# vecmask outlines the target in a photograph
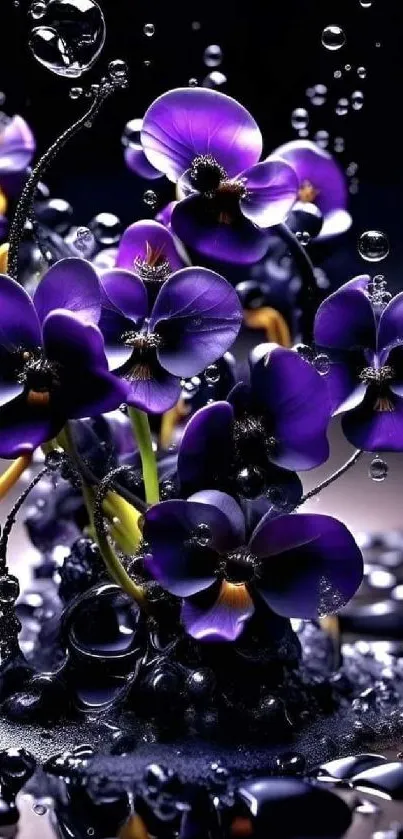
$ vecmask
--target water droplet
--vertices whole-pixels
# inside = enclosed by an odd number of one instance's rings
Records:
[[[156,193],[152,190],[147,190],[144,192],[143,199],[144,203],[148,206],[152,208],[156,206],[157,202],[157,197]]]
[[[222,51],[220,46],[216,44],[212,44],[205,49],[203,57],[204,63],[209,67],[215,67],[219,66],[222,60]]]
[[[120,59],[115,59],[109,63],[108,68],[109,74],[112,80],[119,82],[123,82],[127,81],[128,77],[128,65],[124,60]]]
[[[208,524],[204,523],[199,523],[196,528],[194,535],[200,545],[207,545],[210,543],[212,536],[211,530]]]
[[[351,100],[352,108],[357,111],[361,110],[364,104],[364,94],[360,91],[358,90],[353,92],[351,96]]]
[[[34,813],[39,816],[44,816],[47,812],[47,807],[44,805],[39,803],[35,803],[32,808]]]
[[[198,376],[194,376],[189,379],[182,379],[180,383],[183,391],[182,396],[184,399],[192,397],[197,393],[200,388],[201,384],[201,380]]]
[[[119,241],[122,229],[122,226],[119,218],[112,213],[104,212],[100,212],[90,223],[89,228],[98,243],[105,246],[110,246],[115,244]]]
[[[191,77],[188,82],[188,86],[192,87],[196,87],[198,85],[198,81],[197,78],[193,77]]]
[[[291,115],[291,124],[293,128],[297,130],[304,129],[308,126],[309,116],[307,110],[304,108],[295,108]]]
[[[325,130],[320,130],[318,131],[317,131],[314,137],[315,142],[322,148],[327,148],[329,141],[329,133]]]
[[[79,251],[81,255],[90,255],[94,246],[94,237],[90,229],[86,227],[78,227],[75,233],[75,237],[73,243],[75,248]]]
[[[336,25],[329,25],[323,30],[322,35],[322,43],[325,48],[329,50],[334,51],[338,50],[343,47],[346,41],[346,37],[344,32],[342,28]]]
[[[382,47],[381,46],[381,41],[380,43],[379,41],[375,43],[375,47],[378,48]]]
[[[69,95],[70,99],[75,100],[79,99],[83,94],[83,88],[81,87],[72,87],[69,92]]]
[[[340,153],[344,151],[345,149],[345,141],[343,137],[342,137],[337,136],[334,140],[334,148],[335,152]]]
[[[169,500],[174,496],[176,489],[175,485],[173,481],[167,479],[161,482],[160,487],[161,500]]]
[[[298,231],[294,234],[302,246],[306,247],[309,243],[311,237],[310,236],[309,232],[305,231]]]
[[[15,602],[19,595],[20,590],[19,583],[18,579],[12,575],[5,574],[0,577],[0,604],[10,604]]]
[[[389,468],[387,464],[383,459],[377,456],[370,462],[369,472],[369,476],[373,481],[380,482],[384,481],[388,474]]]
[[[143,61],[143,66],[147,68],[149,68],[150,67],[152,63],[151,60],[147,59]]]
[[[358,78],[364,79],[366,78],[367,72],[366,68],[363,66],[361,66],[357,68],[357,75],[360,77]]]
[[[313,94],[311,98],[312,104],[316,106],[320,106],[324,104],[326,100],[327,92],[327,87],[322,84],[316,84],[313,90]]]
[[[29,13],[32,19],[37,20],[42,18],[46,11],[46,3],[42,0],[38,0],[38,2],[34,2],[29,9]]]
[[[346,64],[345,66],[345,70],[348,72],[350,72],[352,68],[352,65],[350,64]]]
[[[333,72],[335,73],[333,74],[335,79],[340,79],[342,76],[342,72],[341,70],[337,70]]]
[[[353,161],[347,166],[346,171],[347,176],[351,177],[355,175],[357,173],[358,169],[358,164]]]
[[[150,37],[152,37],[155,33],[155,27],[153,23],[146,23],[143,28],[143,32],[145,36]]]
[[[349,105],[347,98],[343,97],[338,100],[338,101],[336,105],[335,111],[337,115],[341,116],[345,116],[348,113]]]
[[[313,364],[315,368],[320,375],[325,375],[329,372],[330,368],[330,360],[328,356],[324,353],[319,353],[314,359]]]
[[[304,344],[300,343],[295,345],[293,349],[297,352],[300,357],[309,362],[312,362],[314,357],[314,352],[311,346]]]
[[[360,6],[363,8],[370,8],[372,5],[373,0],[359,0]]]
[[[381,261],[387,257],[389,253],[389,244],[387,236],[383,232],[375,230],[368,231],[365,231],[360,237],[358,243],[358,250],[361,257],[365,260],[371,262],[376,262]]]
[[[208,384],[217,384],[220,378],[220,373],[219,368],[217,364],[210,364],[206,369],[204,374],[205,380]]]
[[[31,32],[29,44],[31,51],[38,62],[55,74],[70,77],[79,77],[93,65],[99,56],[104,44],[106,32],[105,21],[101,7],[93,0],[48,0],[45,13],[41,16],[40,25],[35,27]]]
[[[302,138],[306,138],[309,136],[309,132],[308,129],[300,129],[298,132],[298,136]]]
[[[201,28],[201,23],[198,21],[193,21],[191,25],[192,30],[195,31],[199,31]]]
[[[205,77],[202,84],[203,87],[213,89],[218,89],[224,86],[227,82],[227,78],[221,71],[214,70]]]

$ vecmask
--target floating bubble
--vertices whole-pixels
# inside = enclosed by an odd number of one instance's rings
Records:
[[[370,8],[372,5],[373,0],[359,0],[360,6],[363,8]]]
[[[105,21],[101,7],[93,0],[49,0],[46,6],[46,10],[41,17],[40,24],[31,31],[29,45],[33,55],[38,62],[55,74],[68,77],[79,77],[93,66],[99,56],[104,44],[106,32]]]
[[[366,68],[363,66],[361,66],[357,68],[357,75],[360,77],[358,78],[364,79],[366,78],[367,72]]]
[[[206,369],[204,374],[205,380],[208,384],[214,385],[219,382],[220,376],[220,372],[219,368],[217,364],[210,364]]]
[[[329,141],[329,133],[325,130],[318,130],[315,135],[314,138],[315,142],[322,148],[327,148]]]
[[[344,116],[348,113],[349,105],[347,98],[343,97],[338,100],[338,101],[336,105],[335,111],[338,116]]]
[[[41,19],[44,15],[46,11],[46,3],[40,0],[37,2],[33,2],[29,10],[29,13],[32,19],[37,20]]]
[[[301,245],[305,247],[309,244],[310,238],[311,238],[309,232],[305,231],[297,231],[295,235]]]
[[[123,81],[127,80],[128,76],[128,65],[124,60],[120,59],[115,59],[109,63],[108,68],[109,74],[112,79],[116,81]]]
[[[377,482],[381,482],[385,480],[388,474],[389,468],[387,464],[383,459],[377,456],[371,461],[369,468],[369,476],[372,480]]]
[[[371,262],[376,262],[381,261],[387,257],[389,253],[389,244],[387,236],[383,232],[376,230],[362,232],[358,242],[358,250],[361,257],[365,260]]]
[[[83,92],[84,92],[82,87],[72,87],[69,92],[69,95],[70,99],[75,100],[79,99],[83,94]]]
[[[224,86],[227,82],[227,78],[221,71],[214,70],[205,77],[202,84],[203,87],[213,89],[218,89]]]
[[[320,353],[316,355],[313,361],[313,364],[318,373],[323,376],[329,372],[330,368],[330,360],[328,356],[324,353]]]
[[[352,68],[351,64],[346,64],[345,67],[345,71],[350,72]]]
[[[94,247],[94,238],[93,234],[89,228],[83,226],[76,229],[73,241],[74,246],[83,256],[87,256],[91,254]]]
[[[334,148],[335,152],[340,153],[344,151],[345,149],[345,141],[343,137],[337,136],[339,137],[335,137],[334,142]]]
[[[324,104],[326,100],[328,90],[326,86],[322,84],[316,84],[313,90],[313,94],[311,98],[312,104],[316,106],[320,106]]]
[[[146,205],[150,207],[155,207],[157,203],[157,197],[156,193],[152,190],[146,190],[143,196],[143,200]]]
[[[291,123],[292,127],[296,130],[306,129],[309,121],[309,116],[307,110],[304,108],[295,108],[291,115]]]
[[[333,74],[335,79],[340,79],[342,76],[342,72],[341,70],[337,70],[333,72],[335,73]]]
[[[147,59],[143,61],[143,66],[147,68],[149,68],[150,67],[152,63],[151,60]]]
[[[145,25],[144,23],[143,31],[144,35],[148,37],[152,37],[155,33],[155,27],[153,23],[146,23]]]
[[[351,177],[355,175],[357,173],[358,169],[358,164],[353,161],[348,164],[346,171],[347,176]]]
[[[199,31],[201,28],[201,23],[198,21],[193,21],[191,25],[192,30],[195,31]]]
[[[189,87],[195,87],[198,85],[198,81],[197,78],[193,77],[190,77],[188,83]]]
[[[216,44],[212,44],[205,49],[203,57],[204,62],[207,67],[216,67],[220,65],[222,61],[222,51],[220,46]]]
[[[364,95],[362,91],[357,90],[352,93],[351,98],[351,103],[353,110],[357,111],[361,110],[364,104]]]
[[[98,243],[104,246],[110,246],[115,244],[119,241],[122,229],[122,226],[120,220],[115,214],[107,212],[100,212],[90,223],[89,228]]]
[[[336,25],[330,25],[325,27],[322,33],[322,43],[325,48],[331,51],[336,51],[343,47],[346,42],[346,37],[344,32],[342,28]]]

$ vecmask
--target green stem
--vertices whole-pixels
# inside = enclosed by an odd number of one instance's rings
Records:
[[[138,409],[129,406],[128,411],[132,426],[133,432],[138,445],[142,464],[144,487],[145,485],[145,494],[147,503],[151,505],[159,502],[159,484],[156,458],[152,445],[152,441],[148,417],[146,413]]]

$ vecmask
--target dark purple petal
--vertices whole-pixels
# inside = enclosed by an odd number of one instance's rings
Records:
[[[161,414],[173,407],[177,403],[181,392],[180,379],[167,372],[159,363],[157,359],[146,364],[139,362],[138,366],[139,370],[138,375],[129,372],[127,376],[128,390],[126,400],[129,404],[151,413]]]
[[[58,310],[47,316],[43,328],[44,343],[47,358],[60,365],[60,390],[57,394],[57,407],[70,419],[96,415],[116,409],[122,402],[126,401],[127,385],[108,371],[101,332],[95,325],[83,323],[75,314],[66,311]]]
[[[0,275],[0,346],[11,352],[19,348],[30,349],[38,347],[41,343],[41,333],[38,318],[32,300],[24,289],[16,282],[5,275]]]
[[[153,166],[148,160],[141,145],[131,144],[124,149],[124,157],[127,167],[137,175],[148,180],[154,180],[162,177],[162,173]]]
[[[170,277],[163,286],[155,302],[150,320],[150,330],[158,332],[162,337],[162,346],[157,350],[160,363],[173,375],[188,377],[196,374],[223,355],[233,343],[239,331],[242,321],[242,311],[237,294],[230,284],[222,277],[209,269],[201,268],[185,268]]]
[[[0,242],[2,242],[6,239],[9,227],[8,219],[4,215],[0,214]]]
[[[250,542],[250,548],[262,561],[258,590],[265,601],[275,612],[285,617],[309,619],[336,612],[349,601],[361,583],[363,566],[361,553],[353,537],[344,524],[329,516],[300,514],[279,517],[275,519],[266,516],[255,531]]]
[[[136,272],[136,262],[145,263],[151,265],[157,265],[161,262],[168,261],[171,273],[184,267],[184,261],[179,251],[174,237],[168,229],[157,221],[147,220],[136,222],[126,229],[121,239],[116,263],[117,267],[124,268]]]
[[[250,385],[243,382],[238,382],[231,390],[228,395],[228,401],[233,407],[235,416],[238,417],[245,413],[249,413],[252,409],[252,394]]]
[[[245,182],[247,193],[245,197],[239,202],[243,215],[260,228],[267,228],[282,222],[286,218],[297,198],[298,181],[293,168],[283,161],[275,158],[270,158],[263,163],[259,163],[242,173],[241,177]]]
[[[215,212],[208,199],[199,195],[195,195],[178,202],[173,210],[172,217],[172,227],[177,236],[183,241],[185,245],[193,248],[200,254],[225,262],[241,264],[249,264],[257,262],[264,257],[269,245],[270,237],[268,233],[256,227],[242,215],[239,206],[230,222],[220,221],[219,214]]]
[[[56,436],[65,423],[66,418],[61,412],[51,414],[48,405],[34,405],[27,402],[26,396],[22,395],[0,408],[0,458],[14,458],[31,453],[39,446]]]
[[[395,296],[386,307],[381,315],[378,327],[378,351],[385,358],[390,350],[397,347],[403,343],[403,291]]]
[[[262,148],[262,137],[256,122],[244,107],[233,99],[219,92],[203,89],[178,88],[162,95],[154,101],[145,114],[141,134],[141,141],[147,157],[153,166],[165,174],[174,182],[188,169],[197,155],[211,155],[226,171],[229,177],[233,177],[259,160]]]
[[[165,226],[169,228],[171,225],[171,219],[172,213],[174,208],[178,202],[176,201],[171,201],[166,205],[156,214],[155,219],[159,222]]]
[[[272,344],[269,353],[252,367],[251,376],[252,391],[254,400],[261,408],[263,414],[267,419],[270,431],[276,441],[271,458],[275,463],[286,468],[299,470],[310,469],[323,463],[329,457],[329,446],[326,434],[330,416],[330,404],[325,383],[317,371],[294,351]]]
[[[254,606],[250,595],[244,585],[235,585],[224,581],[221,585],[218,596],[214,602],[210,605],[202,607],[197,603],[198,598],[186,601],[182,608],[181,619],[188,634],[197,640],[214,641],[235,641],[243,631],[245,623],[252,615],[254,611]]]
[[[65,309],[75,313],[84,321],[91,323],[98,323],[101,311],[101,295],[98,277],[95,270],[90,263],[83,259],[73,257],[60,260],[48,270],[38,285],[34,297],[34,304],[41,324],[51,311],[57,309]]]
[[[231,528],[232,537],[237,545],[244,543],[246,537],[244,516],[239,504],[235,501],[233,497],[224,492],[213,489],[202,490],[192,495],[188,500],[194,502],[201,503],[214,506],[217,510],[222,512],[230,524]],[[220,546],[221,551],[223,546]]]
[[[365,397],[359,406],[344,415],[342,421],[343,432],[350,443],[358,448],[371,452],[388,451],[403,451],[403,399],[390,391],[384,396],[376,395],[369,387]]]
[[[325,377],[325,382],[328,392],[330,400],[332,415],[349,410],[359,404],[364,397],[366,390],[366,385],[358,380],[358,375],[357,358],[355,353],[352,354],[346,353],[344,361],[336,361],[330,358],[330,365],[329,370]],[[364,357],[363,359],[362,370],[366,366]]]
[[[317,193],[314,202],[325,216],[335,210],[346,209],[348,201],[347,179],[338,164],[327,151],[319,147],[309,140],[295,140],[278,147],[273,154],[286,160],[293,168],[299,180],[299,187],[302,188],[306,183],[312,186]]]
[[[148,298],[146,289],[144,284],[140,278],[130,271],[119,268],[104,272],[100,279],[100,283],[104,296],[102,302],[104,308],[110,306],[134,323],[146,317],[148,313]]]
[[[228,480],[231,466],[232,454],[232,434],[233,412],[232,407],[226,402],[222,401],[205,406],[195,413],[186,426],[180,445],[178,455],[178,471],[181,487],[186,496],[202,487],[215,486],[217,479],[221,481],[221,485]]]
[[[0,175],[16,172],[19,172],[27,167],[31,160],[35,151],[35,141],[32,133],[28,125],[22,117],[17,115],[10,119],[4,127],[0,129]]]
[[[366,278],[359,277],[347,283],[327,298],[320,306],[316,315],[314,329],[314,335],[315,341],[318,346],[344,350],[362,348],[376,350],[376,322],[372,306],[369,299],[361,288]]]
[[[111,303],[105,296],[103,300],[103,304],[99,327],[104,338],[106,355],[110,369],[115,370],[119,368],[129,360],[132,354],[132,347],[124,343],[122,336],[126,333],[135,330],[135,325],[132,320],[126,318],[119,312],[113,308]]]

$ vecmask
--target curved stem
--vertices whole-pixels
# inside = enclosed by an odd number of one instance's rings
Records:
[[[300,506],[308,500],[315,496],[325,488],[326,488],[333,483],[350,469],[360,458],[364,452],[361,450],[356,450],[356,452],[337,470],[331,475],[315,487],[303,495],[298,506]]]
[[[0,500],[5,497],[13,486],[14,486],[25,471],[30,465],[32,461],[32,454],[27,454],[16,459],[5,471],[0,477]]]
[[[273,231],[277,233],[287,247],[293,259],[301,279],[302,285],[299,302],[301,310],[300,330],[302,340],[306,343],[311,343],[313,334],[313,324],[317,306],[320,299],[320,294],[315,275],[314,267],[306,250],[300,243],[295,235],[284,222],[273,227]]]
[[[21,494],[15,503],[8,515],[0,539],[0,566],[4,569],[6,565],[6,560],[9,537],[15,522],[17,514],[31,491],[39,482],[43,478],[47,471],[47,467],[45,467],[37,473],[37,474],[26,488]]]
[[[152,440],[148,417],[146,413],[138,409],[129,406],[128,413],[132,424],[133,432],[139,448],[142,465],[146,499],[147,503],[151,505],[159,502],[159,484],[156,457],[152,445]]]

